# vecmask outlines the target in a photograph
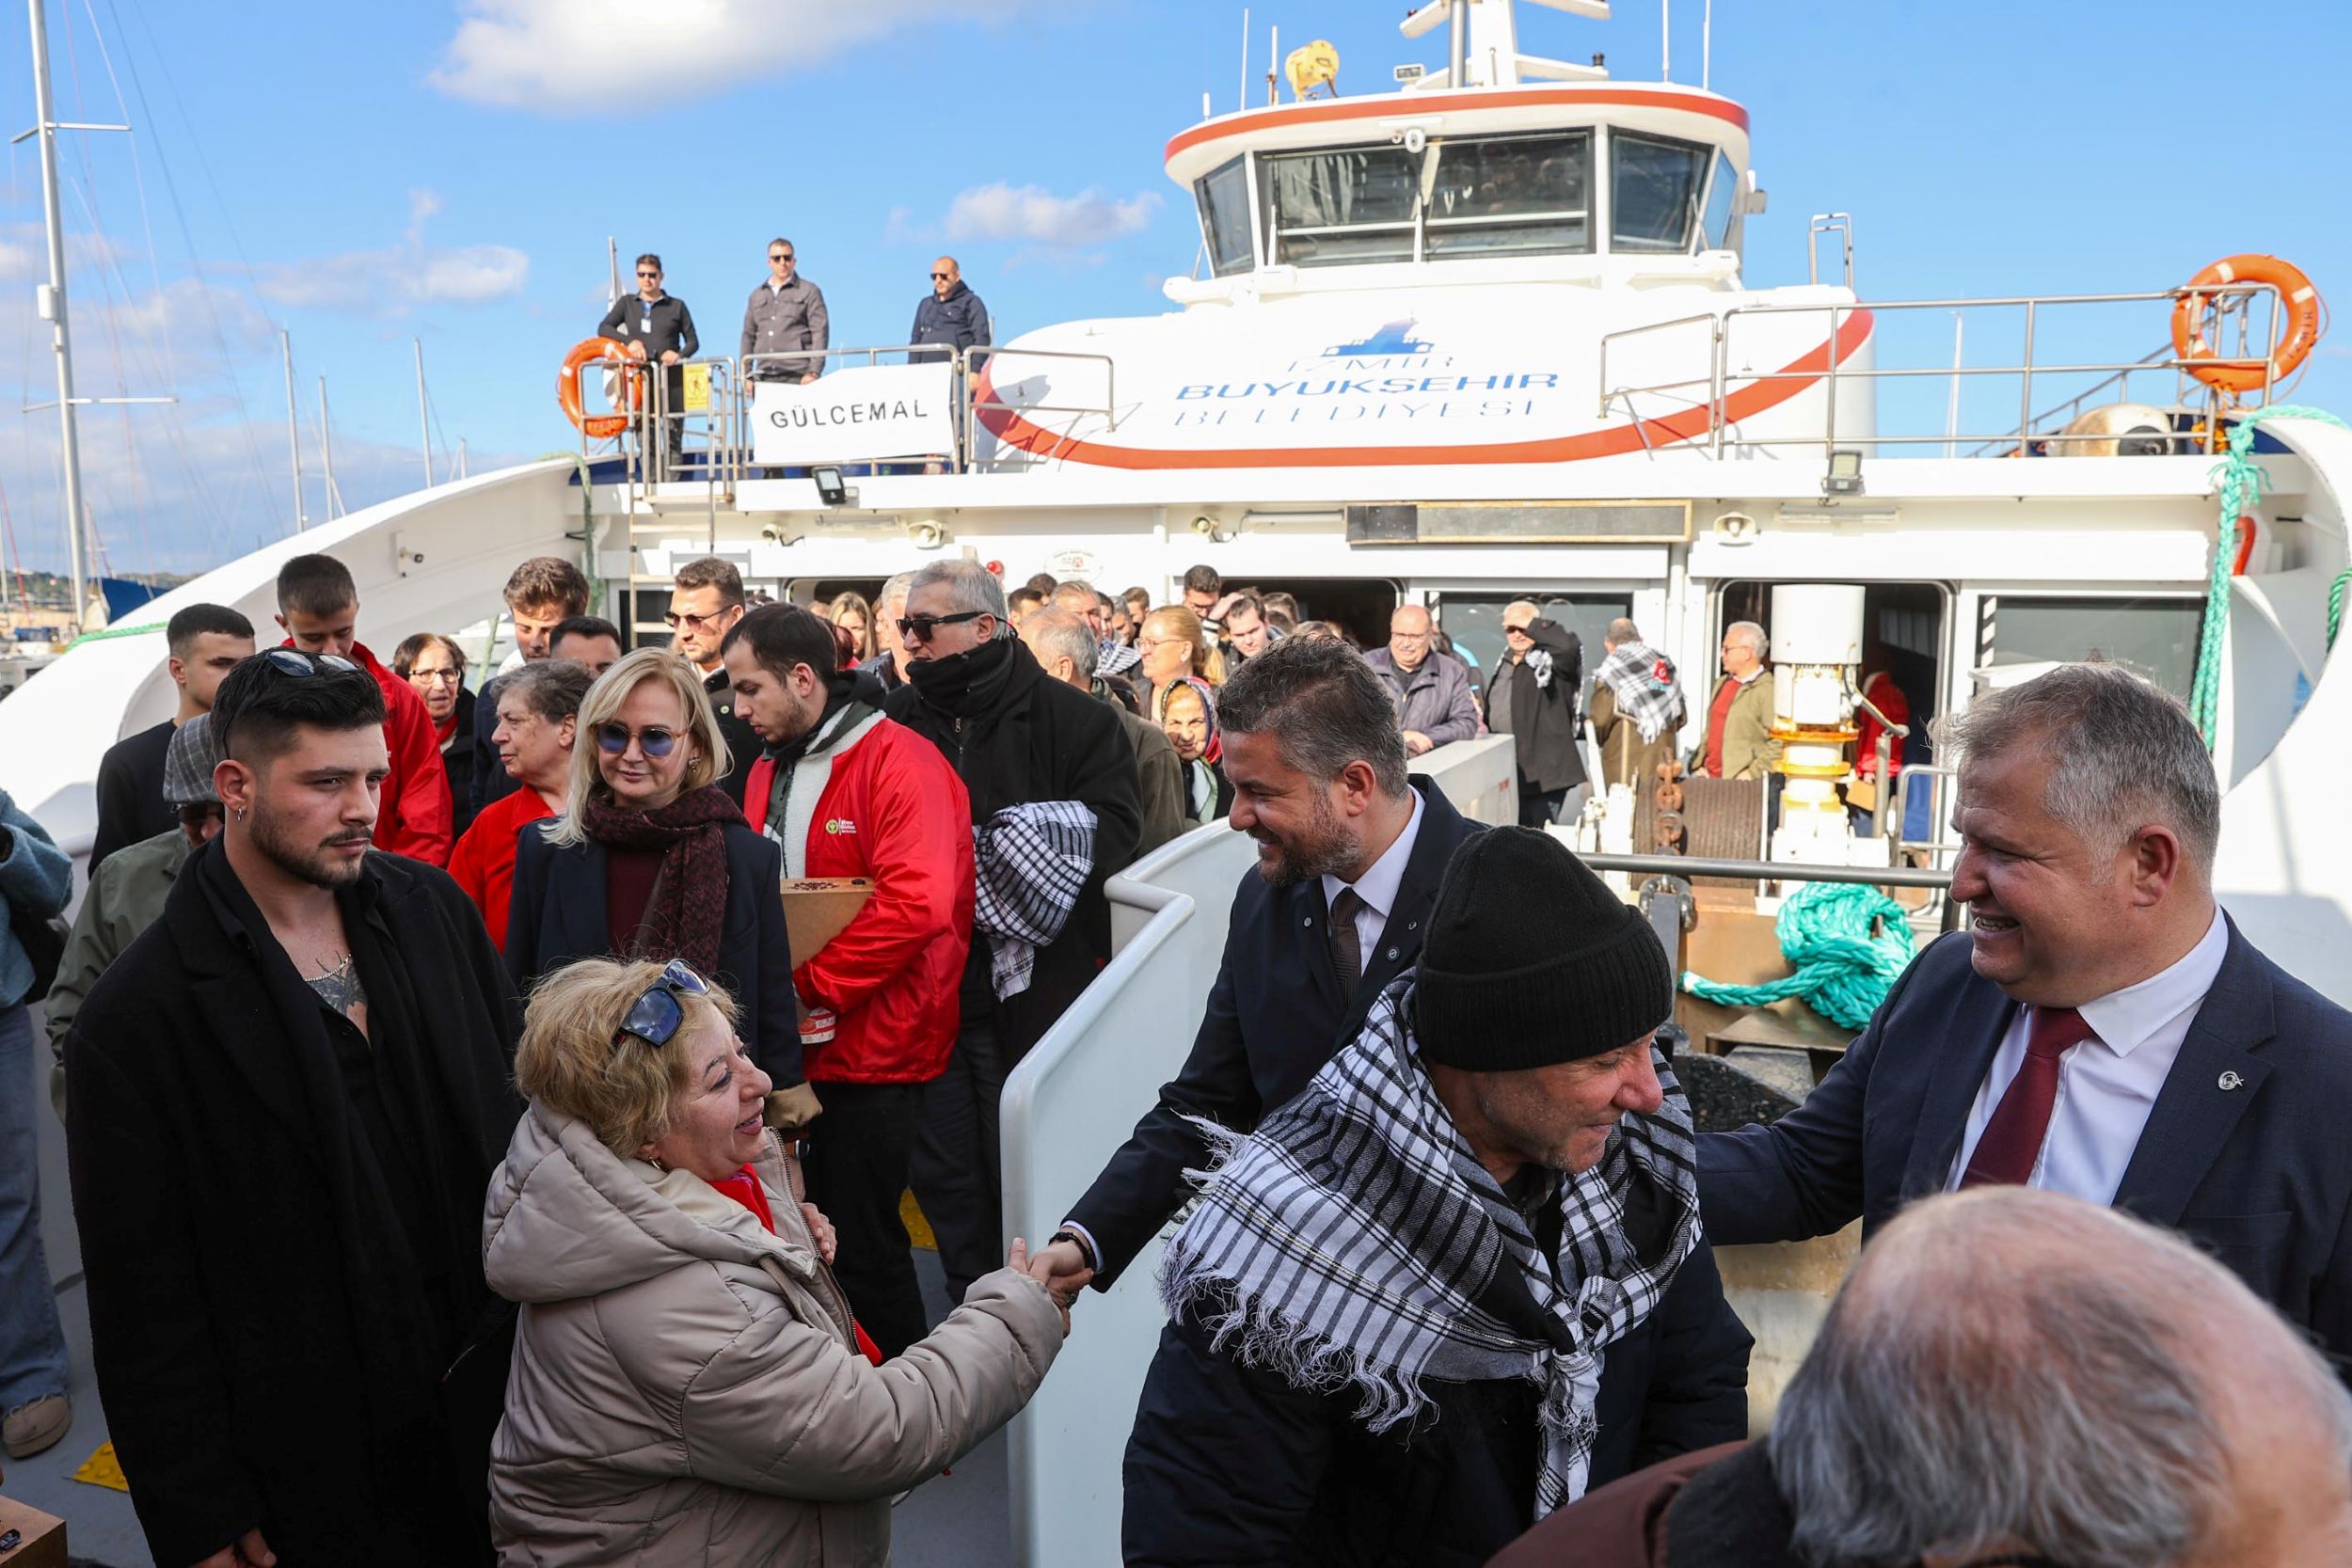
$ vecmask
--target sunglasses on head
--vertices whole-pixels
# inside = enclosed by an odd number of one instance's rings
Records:
[[[927,642],[940,626],[969,622],[993,612],[985,610],[974,610],[940,616],[918,614],[899,619],[896,624],[902,637]]]
[[[595,726],[595,735],[599,749],[607,754],[617,756],[627,752],[633,735],[647,758],[657,759],[667,758],[677,741],[676,734],[660,726],[633,732],[625,724],[612,721]]]
[[[282,673],[298,677],[306,677],[319,674],[323,671],[340,673],[356,673],[359,667],[349,659],[335,655],[316,655],[289,648],[274,648],[266,651],[264,656],[271,666]]]
[[[618,1035],[632,1036],[657,1050],[665,1046],[675,1037],[683,1023],[684,1012],[681,997],[687,993],[708,996],[708,987],[700,976],[681,960],[672,959],[654,985],[638,998],[624,1019]]]

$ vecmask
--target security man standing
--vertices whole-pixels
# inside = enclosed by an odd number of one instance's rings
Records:
[[[751,292],[741,328],[740,356],[748,380],[809,385],[822,372],[823,352],[829,345],[829,317],[819,287],[796,274],[796,246],[787,238],[771,240],[766,251],[771,274]],[[753,356],[777,356],[797,351],[816,351],[805,357],[755,359]]]
[[[699,352],[699,341],[691,313],[684,302],[664,293],[662,262],[657,253],[644,253],[635,261],[638,293],[616,300],[597,327],[600,336],[641,344],[646,358],[667,367],[663,449],[675,469],[682,449],[684,389],[682,361],[692,358]]]

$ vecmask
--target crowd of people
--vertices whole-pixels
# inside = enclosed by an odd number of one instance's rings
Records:
[[[1584,779],[1584,725],[1613,783],[1672,754],[1686,712],[1673,661],[1615,621],[1586,703],[1578,637],[1521,600],[1482,679],[1419,605],[1369,655],[1293,601],[1187,571],[1175,602],[945,560],[818,605],[759,604],[723,559],[677,569],[666,647],[628,650],[570,562],[527,560],[505,585],[515,655],[470,691],[460,643],[420,632],[382,665],[359,640],[357,587],[332,557],[298,556],[279,575],[277,646],[225,607],[183,609],[167,629],[178,714],[108,753],[89,890],[60,955],[37,934],[71,899],[70,859],[0,794],[0,1070],[31,1075],[31,1000],[46,993],[101,1396],[142,1525],[162,1565],[885,1562],[891,1498],[938,1473],[1023,1407],[1085,1307],[1177,1220],[1157,1287],[1168,1314],[1125,1450],[1124,1560],[1148,1565],[1482,1563],[2184,1568],[2352,1561],[2352,1408],[2337,1375],[2352,1338],[2352,1154],[2333,1127],[2352,1083],[2352,1020],[2252,949],[2213,900],[2218,786],[2181,705],[2120,669],[2073,665],[1978,701],[1951,730],[1969,928],[1926,949],[1836,1069],[1789,1117],[1735,1133],[1697,1132],[1670,1051],[1677,978],[1646,923],[1549,832]],[[1106,879],[1195,826],[1222,819],[1255,841],[1190,1056],[1051,1236],[1005,1247],[997,1108],[1007,1078],[1111,957]],[[1765,1436],[1749,1441],[1749,1333],[1727,1301],[1711,1245],[1824,1236],[1859,1218],[1871,1244]],[[33,1224],[0,1225],[0,1404],[9,1453],[39,1452],[68,1430],[65,1352]],[[1413,762],[1481,731],[1513,737],[1521,825],[1469,822]],[[1730,778],[1767,763],[1752,717],[1764,633],[1734,624],[1694,760]],[[787,884],[850,877],[871,890],[835,936],[795,952]],[[0,1219],[36,1212],[28,1106],[5,1103]],[[952,1310],[926,1312],[900,1212],[911,1189],[935,1236]]]

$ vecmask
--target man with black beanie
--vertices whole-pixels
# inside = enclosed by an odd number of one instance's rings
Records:
[[[1480,1564],[1531,1525],[1595,1486],[1661,1458],[1745,1437],[1748,1335],[1730,1311],[1699,1222],[1690,1109],[1654,1037],[1673,1011],[1673,979],[1647,925],[1555,839],[1539,831],[1505,827],[1466,840],[1447,863],[1418,969],[1387,987],[1357,1038],[1250,1136],[1221,1136],[1197,1208],[1169,1245],[1160,1285],[1171,1319],[1148,1377],[1125,1461],[1124,1561],[1133,1564]]]

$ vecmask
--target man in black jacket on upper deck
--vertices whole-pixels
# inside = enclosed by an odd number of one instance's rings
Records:
[[[996,974],[1005,943],[986,929],[977,931],[961,985],[959,1037],[946,1074],[925,1085],[924,1120],[913,1163],[912,1186],[936,1233],[951,1301],[1001,1257],[1002,1202],[996,1119],[1006,1076],[1092,980],[1110,957],[1110,919],[1103,882],[1135,858],[1141,809],[1132,752],[1115,711],[1087,693],[1050,678],[1009,630],[1002,583],[977,562],[937,561],[914,573],[899,628],[910,655],[908,684],[889,693],[883,711],[937,745],[967,786],[974,828],[993,830],[1007,809],[1069,802],[1091,814],[1090,862],[1054,934],[1030,950],[1026,980],[1009,990]],[[1040,864],[1034,890],[1023,888],[1023,902],[1059,903],[1046,885],[1054,867]],[[975,846],[984,876],[992,861],[992,844]]]
[[[1067,1275],[1093,1266],[1096,1288],[1107,1290],[1192,1192],[1184,1172],[1205,1166],[1208,1148],[1188,1117],[1201,1117],[1244,1132],[1297,1093],[1359,1030],[1381,989],[1419,959],[1429,911],[1449,856],[1482,826],[1463,818],[1428,781],[1407,782],[1403,743],[1386,690],[1359,656],[1339,641],[1291,639],[1248,662],[1221,690],[1218,705],[1227,775],[1235,790],[1230,824],[1258,841],[1259,865],[1236,888],[1225,952],[1191,1055],[1088,1193],[1071,1209],[1066,1227],[1038,1258],[1040,1272]],[[1344,927],[1334,927],[1333,914],[1343,901],[1350,912]]]
[[[674,468],[680,454],[683,433],[684,373],[680,365],[699,353],[699,340],[691,313],[684,302],[664,293],[662,262],[657,253],[639,255],[635,264],[638,293],[617,299],[598,325],[598,335],[641,345],[647,360],[667,367],[663,446]]]

